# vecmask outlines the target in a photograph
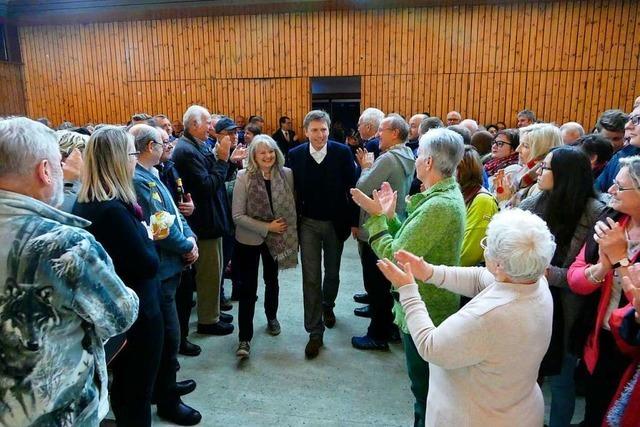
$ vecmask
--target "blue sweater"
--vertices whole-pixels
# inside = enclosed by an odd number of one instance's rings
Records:
[[[596,181],[595,188],[602,193],[606,193],[618,173],[620,169],[620,159],[640,154],[640,148],[632,145],[626,145],[613,156]]]

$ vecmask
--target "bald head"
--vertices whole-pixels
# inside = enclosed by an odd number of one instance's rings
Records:
[[[447,126],[456,125],[460,123],[462,119],[461,115],[459,112],[455,111],[450,111],[447,115]]]
[[[424,114],[416,114],[411,117],[409,121],[409,125],[410,127],[408,139],[411,141],[417,140],[420,135],[419,133],[420,125],[425,118],[428,117]]]
[[[567,122],[560,127],[560,129],[564,145],[565,144],[572,144],[577,140],[584,135],[584,129],[579,123],[575,122]]]

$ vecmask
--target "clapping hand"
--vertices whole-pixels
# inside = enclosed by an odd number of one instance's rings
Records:
[[[367,156],[368,152],[366,148],[358,148],[356,151],[356,159],[361,168],[364,169],[370,168],[372,166],[372,162],[370,160]]]
[[[373,194],[373,198],[371,198],[366,195],[360,190],[356,188],[352,188],[350,191],[353,200],[356,204],[370,215],[379,215],[383,213],[383,209],[378,196],[377,191],[374,190]]]
[[[63,172],[63,176],[65,181],[70,182],[80,179],[83,167],[83,162],[82,153],[75,147],[64,161],[62,165]]]
[[[230,136],[226,135],[216,143],[217,149],[216,154],[218,159],[225,161],[228,161],[229,159],[231,147],[232,142]]]
[[[401,268],[400,268],[387,258],[377,260],[377,265],[387,280],[389,280],[396,289],[409,284],[415,283],[414,275],[412,274],[411,263],[399,264]]]
[[[238,144],[236,148],[233,151],[230,156],[229,161],[235,163],[239,163],[246,158],[248,154],[248,150],[247,149],[244,145],[240,144]]]
[[[597,222],[594,227],[594,239],[599,245],[602,252],[611,262],[615,262],[626,257],[627,255],[627,239],[624,232],[624,228],[617,222],[608,217],[607,216],[606,222],[600,221]]]
[[[433,266],[425,261],[421,258],[405,250],[398,250],[394,255],[396,262],[401,265],[410,265],[411,269],[415,278],[423,282],[425,282],[432,277],[433,273]]]
[[[395,215],[396,206],[397,202],[397,192],[392,189],[389,183],[385,181],[382,184],[380,190],[376,193],[382,207],[383,213],[388,217],[386,218],[392,219]],[[376,194],[374,191],[374,197]]]
[[[622,277],[623,284],[622,285],[624,290],[627,294],[631,294],[633,307],[635,308],[636,314],[635,313],[636,322],[640,323],[640,265],[635,264],[627,269],[628,274]]]

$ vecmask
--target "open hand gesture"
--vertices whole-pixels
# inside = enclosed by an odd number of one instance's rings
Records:
[[[358,148],[356,151],[356,159],[361,168],[364,169],[370,168],[372,166],[372,162],[370,160],[368,155],[367,157],[368,152],[366,148]]]
[[[378,196],[377,197],[379,201],[382,208],[383,214],[387,216],[387,218],[392,219],[395,215],[396,206],[397,202],[397,192],[392,189],[389,183],[385,181],[382,184],[380,190],[376,192],[374,190],[374,197]]]
[[[432,277],[433,273],[433,266],[425,261],[421,258],[405,250],[398,250],[394,255],[396,262],[401,265],[410,265],[412,271],[415,278],[423,282],[425,282]]]
[[[389,280],[396,289],[415,282],[410,263],[400,264],[400,268],[387,258],[385,258],[377,261],[377,265],[387,280]]]

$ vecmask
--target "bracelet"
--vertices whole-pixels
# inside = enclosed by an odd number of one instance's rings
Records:
[[[595,276],[591,270],[592,269],[590,268],[594,266],[590,266],[586,270],[588,278],[592,283],[598,284],[604,282],[605,278],[603,276],[603,278],[598,280]]]

